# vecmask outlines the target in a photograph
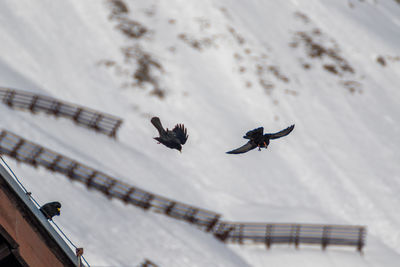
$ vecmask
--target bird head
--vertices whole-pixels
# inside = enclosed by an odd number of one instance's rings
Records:
[[[173,143],[169,145],[171,145],[170,148],[178,150],[180,152],[182,152],[182,145],[176,142]]]
[[[59,217],[60,213],[61,205],[59,202],[55,202],[54,205],[56,209],[56,215],[58,215]]]
[[[182,151],[182,146],[179,144],[177,144],[176,148],[179,152],[183,153],[182,152],[181,149]]]

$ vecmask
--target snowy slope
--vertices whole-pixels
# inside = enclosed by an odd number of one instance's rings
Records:
[[[117,28],[120,21],[111,15],[111,4],[106,1],[17,1],[5,0],[0,2],[0,85],[45,94],[122,117],[124,122],[116,141],[76,126],[67,120],[15,111],[1,105],[1,127],[141,188],[187,203],[222,213],[225,219],[243,221],[353,224],[369,226],[367,245],[363,256],[349,250],[330,247],[324,253],[317,247],[296,249],[283,246],[266,251],[264,247],[223,245],[210,236],[185,223],[108,200],[99,194],[43,169],[36,169],[7,160],[40,202],[58,200],[63,204],[62,215],[56,220],[77,244],[84,247],[87,260],[94,266],[134,266],[147,257],[162,266],[291,266],[299,263],[303,266],[395,266],[400,257],[400,216],[395,210],[400,204],[400,166],[400,127],[396,123],[400,118],[400,94],[398,90],[400,67],[400,6],[394,1],[311,0],[307,1],[177,1],[125,1],[130,11],[121,17],[139,23],[148,30],[141,38],[130,38]],[[267,151],[228,156],[224,152],[244,144],[242,135],[248,130],[261,126],[273,133],[293,123],[297,126],[288,137],[272,141]],[[152,115],[158,115],[167,128],[181,121],[188,129],[189,139],[181,154],[156,144],[152,137],[157,133],[149,121]],[[127,57],[127,50],[149,55],[161,67],[151,66],[156,85],[147,83],[137,87],[132,77],[138,67],[135,56]],[[310,42],[319,46],[318,54],[311,57]],[[163,99],[151,94],[156,87],[166,94]],[[376,61],[379,56],[384,57],[385,67]]]

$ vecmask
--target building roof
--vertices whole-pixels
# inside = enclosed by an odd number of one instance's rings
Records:
[[[40,237],[55,256],[64,266],[78,266],[78,259],[77,257],[69,246],[55,230],[41,212],[34,204],[29,197],[5,167],[0,163],[0,185],[6,195],[11,200],[23,217]],[[11,236],[6,233],[5,229],[1,226],[0,237],[4,242],[16,250],[17,245]],[[18,259],[19,253],[14,253]],[[22,267],[27,265],[21,264]],[[23,263],[23,260],[19,261]]]

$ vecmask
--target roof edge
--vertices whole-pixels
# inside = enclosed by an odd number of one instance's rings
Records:
[[[69,266],[78,266],[78,258],[69,246],[64,240],[56,231],[45,217],[41,212],[34,204],[29,197],[23,190],[10,173],[4,166],[3,163],[0,163],[0,175],[4,180],[6,186],[14,199],[20,205],[17,205],[21,212],[31,216],[24,216],[27,221],[34,227],[38,230],[38,232],[43,238],[56,257],[63,261],[63,263],[69,262]]]

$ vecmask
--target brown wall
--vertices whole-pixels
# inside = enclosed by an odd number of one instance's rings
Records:
[[[29,216],[22,213],[17,207],[16,202],[11,200],[7,194],[3,191],[4,187],[0,187],[0,224],[19,245],[19,253],[29,266],[34,267],[45,267],[49,266],[54,267],[58,266],[62,267],[63,265],[47,246],[44,240],[23,216]]]

